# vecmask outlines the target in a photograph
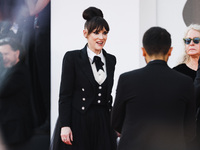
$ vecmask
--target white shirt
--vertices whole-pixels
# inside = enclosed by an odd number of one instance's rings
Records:
[[[97,83],[101,85],[105,80],[107,76],[106,69],[106,64],[105,57],[103,55],[102,50],[98,55],[96,54],[91,50],[87,47],[87,52],[89,59],[92,69],[94,77],[97,82]],[[105,64],[103,66],[104,72],[101,68],[97,73],[97,70],[94,62],[93,64],[92,64],[94,56],[98,56],[100,57],[102,62]]]

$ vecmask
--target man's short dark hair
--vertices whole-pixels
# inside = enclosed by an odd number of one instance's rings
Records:
[[[147,30],[144,34],[143,39],[143,46],[145,49],[148,55],[152,56],[153,55],[166,55],[169,50],[171,46],[171,36],[167,30],[163,28],[159,27],[151,27],[151,28]]]
[[[19,60],[20,58],[20,60],[24,59],[24,48],[23,47],[17,39],[10,37],[0,37],[0,46],[5,45],[10,45],[10,47],[11,47],[13,51],[15,51],[19,50],[20,52]]]

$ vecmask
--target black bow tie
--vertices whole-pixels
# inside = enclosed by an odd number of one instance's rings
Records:
[[[100,60],[102,59],[98,56],[94,56],[92,64],[95,62],[95,67],[96,65],[97,73],[101,68],[104,72],[104,70],[102,66],[105,64]]]

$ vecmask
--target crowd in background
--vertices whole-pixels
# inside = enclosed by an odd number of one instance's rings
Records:
[[[26,115],[31,123],[31,125],[27,127],[30,132],[29,136],[28,136],[21,141],[17,138],[13,138],[12,142],[9,141],[2,135],[3,142],[9,150],[26,149],[35,149],[38,144],[41,149],[45,149],[49,145],[50,133],[50,0],[0,0],[0,43],[4,51],[5,45],[9,45],[10,50],[18,61],[10,66],[6,66],[6,62],[11,61],[8,52],[2,51],[0,57],[0,116],[4,113],[3,106],[5,109],[4,100],[9,99],[11,104],[17,98],[10,98],[11,94],[6,95],[2,95],[1,92],[8,84],[7,80],[9,74],[10,80],[8,90],[11,91],[13,87],[16,87],[18,96],[21,92],[22,96],[26,95],[26,102],[31,104],[29,106],[25,103],[18,107],[18,103],[14,106],[17,111],[9,112],[10,116],[19,113],[17,109],[27,110]],[[19,74],[19,68],[15,67],[20,63],[26,66],[28,79],[20,78],[16,79]],[[0,118],[0,127],[2,127],[6,124],[12,124],[15,126],[19,126],[11,120],[7,120]],[[21,46],[18,57],[18,51],[14,51],[15,48],[12,48],[10,41],[14,41],[14,43]],[[25,83],[27,80],[26,89],[30,94],[23,93],[21,89],[22,83]],[[17,83],[11,82],[11,80],[17,81]],[[6,107],[12,106],[7,103]],[[37,143],[38,140],[41,144]],[[20,136],[23,136],[22,132]],[[45,139],[42,142],[41,139]],[[4,135],[10,134],[8,133]]]

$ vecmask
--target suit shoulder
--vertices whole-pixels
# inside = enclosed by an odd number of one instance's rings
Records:
[[[188,87],[189,85],[192,86],[193,86],[193,79],[189,76],[177,71],[173,69],[172,70],[173,74],[171,75],[174,77],[174,81],[178,84],[179,84],[184,87],[184,86]]]
[[[66,52],[64,56],[65,57],[76,55],[80,53],[82,51],[80,50],[70,50]]]
[[[116,57],[114,55],[107,53],[107,55],[111,61],[115,62],[116,64]]]
[[[184,78],[188,80],[192,80],[192,78],[187,75],[185,75],[185,74],[178,71],[174,69],[172,69],[172,71],[175,75],[176,73],[176,76],[180,77],[178,78],[183,78],[184,80]]]
[[[137,69],[129,71],[122,73],[119,77],[120,81],[132,81],[136,79],[136,80],[139,78],[137,77],[141,75],[139,74],[143,73],[141,72],[143,69],[144,68],[140,68],[138,69]]]
[[[28,72],[28,66],[23,62],[18,62],[15,66],[11,67],[8,72],[12,72],[13,74],[13,72],[17,73],[21,73],[20,72],[24,74],[24,73]]]
[[[102,52],[103,51],[104,56],[109,57],[109,60],[116,62],[116,58],[113,54],[107,53],[103,48]]]
[[[182,63],[183,64],[180,64],[172,68],[173,69],[178,71],[181,70],[185,69],[186,65]]]
[[[140,74],[140,73],[143,69],[144,68],[140,68],[138,69],[132,70],[122,73],[120,76],[126,77],[135,75]]]
[[[108,56],[114,58],[116,58],[113,54],[107,53]]]
[[[76,58],[78,54],[79,55],[81,52],[81,50],[71,50],[69,51],[68,51],[64,54],[63,61],[70,60],[72,60]]]

